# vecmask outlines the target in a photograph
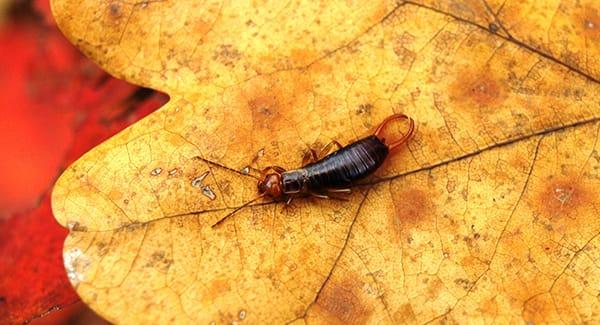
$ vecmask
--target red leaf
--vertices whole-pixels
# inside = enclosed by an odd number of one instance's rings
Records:
[[[23,322],[52,309],[72,303],[78,300],[76,295],[67,279],[61,262],[62,258],[62,244],[68,231],[55,223],[52,217],[49,198],[45,198],[39,208],[22,215],[16,215],[0,225],[0,257],[3,261],[0,265],[0,296],[0,320],[17,323]]]

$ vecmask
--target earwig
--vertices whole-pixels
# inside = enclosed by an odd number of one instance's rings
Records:
[[[385,119],[376,129],[373,134],[343,147],[335,140],[331,144],[337,145],[338,150],[319,159],[315,152],[311,149],[312,161],[300,168],[287,171],[283,168],[278,166],[270,166],[260,171],[261,176],[258,180],[258,196],[235,209],[215,223],[212,227],[216,227],[229,217],[241,209],[261,198],[268,197],[277,200],[284,200],[289,204],[294,197],[301,195],[310,195],[321,198],[331,198],[324,192],[337,193],[350,193],[353,183],[373,173],[383,164],[389,153],[408,141],[414,131],[414,120],[403,114],[394,114]],[[409,127],[406,134],[388,145],[382,133],[388,124],[395,120],[408,120]]]

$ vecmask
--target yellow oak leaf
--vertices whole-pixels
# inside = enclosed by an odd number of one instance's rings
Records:
[[[53,190],[53,207],[57,220],[71,230],[64,249],[65,268],[80,297],[104,318],[116,323],[365,323],[488,322],[513,323],[600,322],[600,218],[600,156],[596,148],[600,126],[600,4],[596,1],[231,1],[142,1],[52,0],[52,7],[60,28],[70,40],[111,74],[168,93],[171,101],[162,108],[89,152],[65,171]],[[344,145],[370,133],[385,117],[402,111],[416,120],[417,130],[409,145],[393,154],[367,183],[353,189],[348,201],[297,198],[290,206],[265,200],[241,210],[217,228],[210,228],[217,220],[257,195],[256,180],[242,172],[244,165],[299,167],[306,152],[336,139]]]

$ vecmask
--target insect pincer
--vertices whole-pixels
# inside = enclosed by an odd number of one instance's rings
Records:
[[[415,124],[413,119],[404,114],[394,114],[386,118],[377,128],[373,135],[377,137],[380,141],[387,145],[390,151],[394,150],[394,149],[408,141],[408,140],[412,135],[414,131]],[[400,138],[393,142],[388,144],[385,138],[382,133],[387,126],[391,122],[395,120],[408,120],[409,127],[406,133]]]

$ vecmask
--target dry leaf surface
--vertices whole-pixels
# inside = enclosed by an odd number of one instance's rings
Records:
[[[63,174],[53,192],[53,206],[58,222],[71,229],[64,251],[66,268],[82,299],[107,319],[120,323],[175,321],[183,323],[305,323],[422,323],[431,321],[578,322],[600,321],[600,223],[599,216],[600,158],[597,149],[600,110],[600,26],[599,5],[593,1],[533,1],[313,2],[127,1],[55,0],[52,7],[61,29],[81,49],[111,73],[138,84],[161,90],[172,96],[169,104],[86,154]],[[384,117],[401,110],[417,120],[418,130],[408,147],[390,158],[368,185],[356,189],[348,202],[311,199],[296,200],[290,208],[279,204],[259,204],[243,210],[215,231],[209,225],[256,195],[256,180],[239,172],[244,165],[298,167],[307,148],[320,146],[333,139],[346,143],[369,133]]]

